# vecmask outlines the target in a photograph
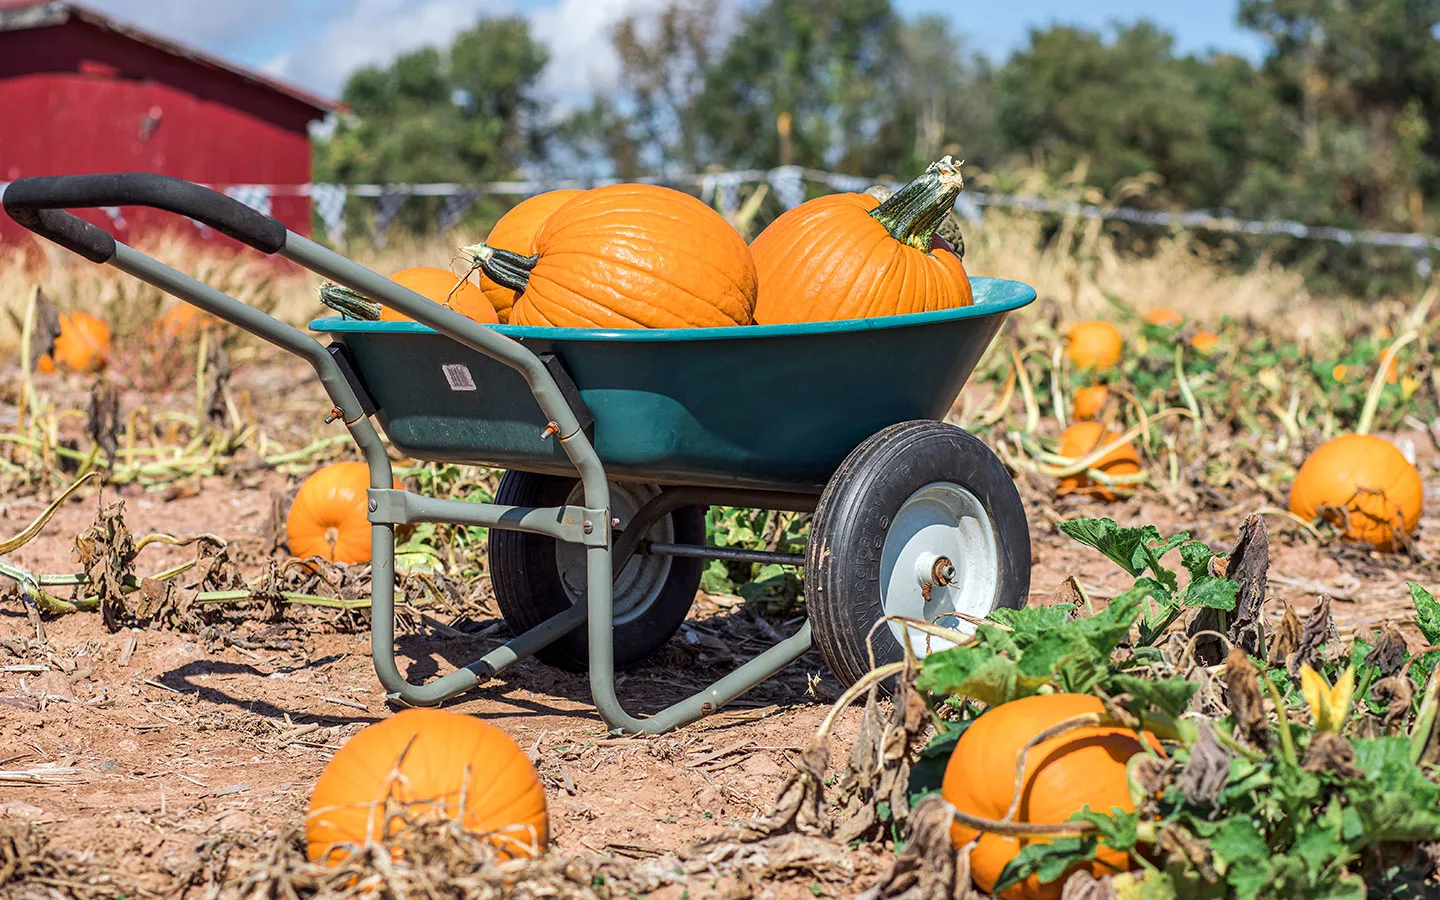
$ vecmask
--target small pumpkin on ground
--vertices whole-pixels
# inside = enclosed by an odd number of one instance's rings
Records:
[[[1123,355],[1124,339],[1118,329],[1109,323],[1101,321],[1085,321],[1073,326],[1067,336],[1067,353],[1072,362],[1082,370],[1098,371],[1114,367],[1119,363]]]
[[[1059,455],[1078,460],[1118,440],[1122,435],[1106,430],[1100,422],[1082,421],[1071,426],[1061,433]],[[1133,445],[1126,442],[1104,456],[1088,468],[1113,476],[1135,475],[1141,471],[1140,458]],[[1057,493],[1061,495],[1078,492],[1086,493],[1107,501],[1113,501],[1123,489],[1094,483],[1084,471],[1062,478]]]
[[[1036,737],[1074,717],[1089,714],[1104,715],[1104,705],[1097,697],[1081,694],[1037,695],[1009,702],[985,712],[961,735],[948,762],[942,784],[942,796],[960,812],[988,820],[1004,820],[1014,799],[1016,767],[1025,751],[1025,765],[1014,822],[1034,824],[1060,824],[1088,805],[1093,811],[1108,812],[1113,807],[1134,811],[1127,779],[1127,762],[1146,748],[1134,731],[1111,726],[1086,726],[1070,730],[1025,749]],[[1052,837],[1021,838],[980,832],[956,820],[951,827],[951,840],[957,849],[979,838],[970,855],[970,875],[987,894],[993,890],[1005,866],[1029,843],[1048,843]],[[1034,876],[1001,892],[1000,900],[1059,900],[1065,880],[1078,866],[1045,885]],[[1088,868],[1095,878],[1134,867],[1130,856],[1102,847]],[[1146,731],[1143,739],[1158,750],[1159,742]]]
[[[870,193],[841,193],[813,199],[783,213],[750,244],[760,282],[754,318],[757,325],[866,318],[966,307],[974,303],[970,282],[959,256],[938,233],[964,185],[958,165],[947,156],[882,202]]]
[[[1110,393],[1105,385],[1098,384],[1078,388],[1074,394],[1072,417],[1077,421],[1097,419],[1104,409],[1110,397]]]
[[[740,233],[716,211],[689,194],[654,185],[620,184],[588,190],[549,215],[535,239],[533,256],[483,244],[463,248],[487,278],[518,293],[509,321],[516,325],[588,328],[674,328],[743,325],[752,323],[756,289],[755,265]]]
[[[527,198],[506,212],[494,225],[484,241],[490,247],[512,251],[527,256],[535,254],[537,234],[552,213],[584,192],[575,188],[550,191]],[[482,273],[479,280],[481,288],[497,312],[501,323],[508,323],[516,292],[512,289],[498,284]]]
[[[1424,492],[1420,473],[1393,444],[1372,435],[1349,434],[1336,437],[1317,448],[1302,465],[1290,490],[1289,511],[1308,521],[1321,517],[1338,525],[1345,540],[1368,544],[1386,553],[1398,549],[1415,529],[1422,513]]]
[[[1220,343],[1220,338],[1212,332],[1204,331],[1198,331],[1190,340],[1191,346],[1202,354],[1209,355],[1217,348]]]
[[[352,564],[369,562],[372,554],[371,527],[368,517],[369,468],[365,463],[352,461],[333,464],[317,471],[304,481],[291,506],[287,518],[287,536],[292,556],[303,559],[318,555],[333,562]],[[396,479],[393,487],[400,489],[402,484]]]
[[[168,345],[197,337],[203,329],[216,322],[215,317],[188,303],[182,302],[170,308],[152,327],[152,339],[159,344]]]
[[[489,836],[502,858],[530,857],[543,850],[548,841],[548,819],[545,794],[537,773],[524,751],[502,730],[478,718],[440,709],[407,709],[361,730],[338,750],[314,785],[305,822],[308,858],[336,866],[349,856],[344,846],[380,842],[402,830],[406,823],[398,817],[387,820],[388,811],[403,812],[412,823],[422,820],[458,821],[465,830]]]
[[[1158,307],[1145,313],[1143,317],[1146,322],[1150,324],[1168,328],[1176,327],[1183,323],[1183,317],[1174,310],[1164,307]]]
[[[61,330],[53,345],[53,354],[44,355],[37,363],[38,371],[48,373],[56,372],[57,365],[73,372],[87,373],[102,370],[109,362],[111,350],[111,330],[101,319],[87,312],[79,311],[68,314],[62,314],[59,318]]]

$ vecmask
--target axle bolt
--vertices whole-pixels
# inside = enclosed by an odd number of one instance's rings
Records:
[[[932,580],[935,584],[942,585],[948,585],[953,583],[956,578],[956,573],[953,565],[949,559],[945,557],[939,557],[935,562],[932,569]]]

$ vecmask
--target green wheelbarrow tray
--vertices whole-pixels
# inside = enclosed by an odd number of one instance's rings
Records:
[[[489,326],[544,358],[553,357],[572,381],[594,421],[589,435],[610,479],[701,487],[742,487],[819,493],[846,455],[869,436],[897,422],[943,418],[1008,313],[1034,299],[1033,288],[1011,280],[972,278],[975,304],[967,308],[863,320],[702,329],[606,330]],[[376,417],[394,447],[412,458],[482,465],[557,475],[573,475],[575,469],[556,440],[539,440],[548,423],[524,379],[514,370],[421,324],[324,318],[309,326],[342,342],[377,410]]]
[[[1007,313],[1033,300],[1034,290],[1017,282],[977,278],[970,308],[873,320],[689,330],[585,331],[481,325],[291,231],[274,219],[202,185],[147,172],[22,178],[3,188],[3,208],[16,223],[94,263],[113,266],[303,359],[312,367],[333,405],[323,421],[348,430],[369,469],[368,516],[372,529],[370,655],[387,696],[404,705],[437,705],[533,656],[585,669],[598,715],[616,732],[664,732],[719,709],[818,645],[832,672],[853,682],[864,671],[867,651],[897,657],[908,626],[894,615],[942,622],[947,611],[981,616],[998,605],[1021,605],[1029,594],[1030,548],[1025,511],[1008,471],[981,440],[941,421]],[[805,567],[807,619],[797,631],[703,689],[647,717],[628,714],[616,694],[616,665],[637,663],[669,641],[687,616],[706,559]],[[394,645],[395,528],[419,521],[487,526],[495,598],[516,636],[467,665],[420,685],[400,673]],[[330,345],[130,247],[66,209],[142,205],[187,216],[266,254],[278,255],[406,314],[413,323],[316,320],[314,328],[335,338]],[[814,512],[807,554],[706,545],[702,509],[715,505]],[[391,460],[377,422],[397,449],[415,458],[508,468],[493,502],[467,502],[393,489]]]

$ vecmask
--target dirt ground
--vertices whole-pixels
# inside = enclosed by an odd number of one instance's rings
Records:
[[[0,829],[28,824],[57,851],[117,874],[148,896],[167,896],[182,873],[222,836],[233,841],[232,864],[262,854],[277,837],[302,824],[308,789],[343,740],[390,712],[370,664],[368,628],[255,626],[248,640],[220,640],[163,630],[108,631],[94,612],[44,617],[43,638],[14,598],[0,601]],[[504,728],[535,760],[548,787],[554,853],[648,859],[713,836],[743,820],[764,816],[840,689],[814,651],[725,710],[699,723],[661,737],[611,737],[591,707],[584,678],[526,661],[450,706]],[[215,533],[230,543],[248,578],[263,570],[272,497],[294,488],[299,477],[257,470],[156,491],[87,487],[61,509],[42,535],[3,560],[33,572],[70,572],[73,538],[93,520],[99,500],[122,499],[131,532]],[[1435,518],[1424,519],[1414,553],[1388,558],[1318,543],[1283,518],[1271,516],[1272,595],[1303,610],[1322,592],[1331,595],[1342,632],[1408,616],[1407,579],[1433,585],[1440,535]],[[1056,516],[1109,515],[1124,523],[1149,522],[1227,546],[1245,513],[1276,504],[1262,491],[1235,494],[1225,509],[1155,492],[1107,506],[1079,498],[1054,507],[1040,484],[1027,483],[1034,560],[1032,598],[1039,603],[1070,574],[1099,600],[1129,586],[1124,572],[1055,530]],[[700,596],[690,621],[660,658],[624,675],[619,692],[634,712],[652,712],[707,683],[765,645],[767,634],[792,632],[799,620],[767,620],[738,597]],[[328,406],[302,367],[266,363],[236,372],[236,390],[247,391],[271,440],[294,446],[331,431],[318,423]],[[425,617],[399,636],[401,671],[416,682],[474,659],[509,636],[492,603],[484,598],[464,621]],[[869,886],[888,862],[882,849],[865,847],[766,885],[774,897],[852,896]],[[42,510],[48,497],[0,496],[0,533],[16,533]],[[1434,510],[1437,454],[1427,434],[1410,435]],[[140,569],[151,572],[189,557],[189,550],[156,546],[143,552]],[[836,733],[843,748],[858,727],[859,707],[843,715]],[[709,896],[710,882],[702,877],[671,896]],[[129,406],[146,399],[131,391],[121,401]]]

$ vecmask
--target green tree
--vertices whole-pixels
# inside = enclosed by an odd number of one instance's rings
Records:
[[[861,174],[894,168],[896,148],[887,146],[903,117],[896,101],[903,78],[902,22],[887,0],[769,0],[742,13],[738,30],[719,60],[708,72],[694,111],[704,158],[724,165],[766,167],[790,163]]]
[[[510,178],[521,163],[544,149],[535,85],[548,57],[545,49],[530,36],[525,20],[515,17],[484,19],[460,34],[446,51],[426,48],[401,55],[389,67],[365,67],[352,74],[341,97],[351,110],[328,140],[316,144],[316,179],[346,183],[471,182]],[[410,202],[404,222],[413,226],[434,221],[432,203]]]

